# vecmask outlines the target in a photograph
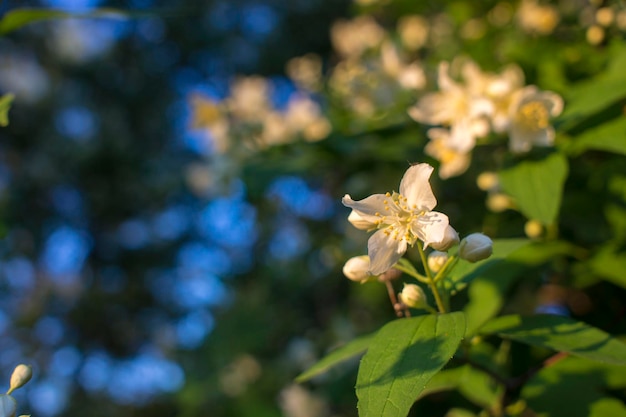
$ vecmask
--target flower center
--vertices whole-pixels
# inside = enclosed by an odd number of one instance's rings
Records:
[[[410,207],[408,203],[408,199],[399,193],[394,192],[393,194],[385,193],[387,198],[384,202],[384,213],[374,213],[381,219],[376,222],[377,228],[385,228],[384,233],[396,240],[405,240],[408,244],[412,245],[417,238],[411,231],[411,225],[418,221],[419,218],[425,214],[425,211],[418,210],[417,206]]]
[[[530,130],[538,130],[548,128],[549,115],[545,106],[540,101],[533,101],[523,105],[519,110],[517,117],[518,123]]]

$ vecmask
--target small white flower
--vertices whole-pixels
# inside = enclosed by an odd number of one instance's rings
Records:
[[[442,128],[430,128],[427,133],[430,140],[427,144],[424,151],[428,155],[434,158],[440,162],[439,171],[440,178],[445,179],[451,177],[460,175],[468,169],[471,161],[471,148],[462,151],[453,145],[455,141],[453,132]]]
[[[459,249],[459,257],[472,263],[488,258],[492,255],[493,247],[493,242],[489,237],[481,233],[474,233],[467,236],[461,241]]]
[[[560,96],[555,93],[548,91],[540,91],[534,86],[528,86],[518,92],[516,98],[512,101],[509,132],[510,138],[509,146],[511,151],[515,153],[529,152],[533,145],[546,146],[552,146],[555,134],[554,129],[549,123],[549,119],[560,114],[563,108],[563,101]]]
[[[434,168],[427,164],[418,164],[410,167],[403,176],[400,185],[400,193],[375,194],[356,202],[347,194],[341,199],[344,205],[353,209],[353,218],[358,215],[360,228],[379,229],[370,238],[368,242],[368,252],[370,259],[370,275],[379,275],[391,268],[401,257],[406,251],[409,245],[413,245],[418,240],[422,241],[425,247],[433,243],[442,241],[449,223],[448,217],[442,213],[431,211],[436,205],[436,200],[429,183],[429,178]]]

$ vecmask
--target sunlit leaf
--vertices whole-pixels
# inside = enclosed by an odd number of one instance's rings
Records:
[[[0,97],[0,126],[4,127],[9,125],[8,112],[15,97],[12,93],[7,93]]]
[[[626,255],[623,251],[621,252],[613,245],[605,245],[590,261],[591,267],[596,274],[609,281],[626,289],[626,274],[623,273],[626,271]]]
[[[624,83],[623,73],[624,63],[626,63],[626,48],[619,46],[613,50],[614,55],[612,61],[606,71],[591,79],[585,80],[570,87],[566,92],[565,99],[566,103],[564,111],[559,119],[563,122],[562,128],[568,128],[575,125],[585,118],[606,108],[621,99],[626,97],[626,83]]]
[[[511,339],[534,346],[543,347],[567,353],[600,362],[626,366],[626,344],[615,339],[608,333],[584,323],[566,317],[553,315],[539,315],[531,316],[509,315],[494,319],[487,323],[479,331],[484,334],[497,334],[502,337]]]
[[[309,369],[296,377],[295,382],[303,382],[321,374],[327,371],[331,368],[341,363],[361,354],[366,351],[368,347],[375,335],[375,332],[358,338],[332,351]]]
[[[546,225],[554,223],[557,217],[561,204],[563,188],[568,172],[568,166],[566,158],[561,153],[554,153],[541,161],[524,161],[513,167],[500,172],[500,180],[504,191],[514,198],[517,205],[522,213],[528,218],[537,220]]]
[[[521,392],[521,397],[525,399],[530,406],[542,416],[576,415],[581,413],[586,416],[602,417],[607,416],[624,416],[624,404],[615,398],[607,397],[607,388],[616,390],[626,388],[626,373],[623,368],[607,364],[592,361],[577,357],[571,356],[543,368],[525,384]]]
[[[436,374],[428,383],[420,395],[419,399],[430,394],[458,389],[461,394],[467,399],[473,403],[484,408],[488,408],[494,405],[499,398],[499,390],[497,385],[493,383],[493,379],[487,374],[468,365],[464,365],[456,368],[443,370]]]
[[[459,392],[466,398],[473,403],[482,407],[488,409],[496,405],[500,398],[503,388],[502,386],[496,384],[490,375],[469,365],[465,365],[463,373],[459,382]]]
[[[421,316],[414,318],[396,320],[386,325],[378,332],[362,360],[359,370],[356,389],[359,400],[358,405],[360,417],[403,417],[407,415],[411,407],[432,377],[449,361],[456,351],[465,332],[465,320],[462,312],[446,314]]]
[[[626,117],[621,117],[604,123],[594,128],[587,129],[583,133],[572,139],[570,143],[565,145],[566,150],[575,154],[579,154],[586,150],[600,150],[619,154],[626,155]]]
[[[79,13],[70,13],[62,10],[54,9],[21,8],[11,10],[4,15],[0,21],[0,36],[9,33],[29,24],[40,21],[64,18],[123,18],[128,17],[128,13],[112,8],[102,8],[93,10],[87,13],[77,14]]]

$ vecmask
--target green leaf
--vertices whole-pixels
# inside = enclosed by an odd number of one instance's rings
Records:
[[[563,188],[568,172],[568,166],[566,158],[561,153],[554,153],[541,161],[524,161],[509,169],[502,171],[499,176],[504,191],[514,198],[516,203],[520,210],[527,218],[537,220],[546,225],[554,223],[557,217],[561,203]]]
[[[12,93],[7,93],[0,97],[0,126],[4,127],[8,126],[9,122],[8,116],[8,112],[15,97]]]
[[[626,256],[616,245],[608,244],[601,249],[590,261],[590,264],[593,271],[604,279],[624,288],[626,288],[626,276],[623,271],[626,271]]]
[[[476,369],[469,365],[465,365],[462,377],[459,382],[459,392],[466,398],[473,403],[485,409],[489,409],[495,406],[499,400],[503,390],[502,386],[496,384],[491,376],[484,372]]]
[[[434,375],[420,395],[419,399],[430,394],[458,389],[461,394],[471,402],[483,408],[490,408],[498,401],[501,389],[502,388],[494,384],[492,377],[481,371],[476,369],[469,365],[465,365],[456,368],[443,370]]]
[[[626,65],[626,49],[621,44],[609,51],[613,56],[609,66],[606,70],[594,78],[582,81],[572,86],[567,90],[565,100],[566,104],[563,114],[558,118],[561,123],[560,130],[568,129],[590,116],[608,107],[626,96],[626,83],[624,83],[623,73],[624,65]]]
[[[493,251],[492,256],[484,260],[473,263],[460,259],[458,263],[442,283],[445,289],[449,291],[453,294],[461,290],[470,282],[477,277],[485,273],[490,268],[494,266],[501,260],[505,258],[518,249],[530,243],[529,239],[495,239],[493,242]]]
[[[327,371],[331,368],[339,364],[365,352],[375,335],[375,333],[372,333],[353,340],[331,352],[310,368],[295,378],[295,382],[304,382]]]
[[[473,335],[485,323],[499,312],[504,303],[506,294],[510,286],[528,269],[542,264],[558,256],[580,256],[580,249],[566,242],[555,241],[528,244],[496,262],[490,268],[482,270],[469,287],[468,292],[469,301],[464,308],[467,329],[466,337]]]
[[[587,360],[573,356],[569,356],[542,369],[525,384],[520,395],[539,416],[565,416],[582,415],[591,417],[618,416],[624,416],[625,407],[622,401],[607,396],[607,389],[614,390],[620,390],[626,387],[626,374],[623,368]]]
[[[435,374],[418,397],[419,399],[431,394],[436,393],[453,390],[458,388],[460,380],[463,375],[465,370],[464,367],[456,367],[458,368],[446,369]]]
[[[589,149],[611,152],[623,155],[626,155],[626,117],[618,117],[618,118],[602,124],[597,127],[588,129],[581,134],[574,138],[564,145],[564,149],[575,156]]]
[[[407,415],[412,405],[424,389],[426,385],[454,355],[465,333],[465,319],[462,312],[446,314],[421,316],[413,318],[396,320],[384,326],[376,335],[362,361],[358,373],[356,390],[358,399],[359,417],[403,417]]]
[[[509,338],[524,343],[535,346],[543,347],[567,353],[600,362],[626,366],[626,344],[614,339],[608,333],[584,323],[563,316],[547,315],[540,315],[524,317],[519,315],[509,315],[494,319],[483,326],[480,332],[484,334],[497,334],[504,338]]]
[[[102,8],[94,10],[84,14],[75,14],[56,9],[19,8],[11,10],[4,15],[0,21],[0,35],[6,34],[34,22],[63,18],[124,18],[128,17],[128,13],[122,11],[117,9],[109,8]]]

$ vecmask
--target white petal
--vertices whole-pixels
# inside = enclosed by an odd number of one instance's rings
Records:
[[[458,89],[459,87],[457,83],[453,81],[449,74],[449,62],[441,61],[438,67],[438,85],[441,91],[446,91],[454,89]]]
[[[0,417],[10,417],[15,416],[16,411],[17,407],[17,404],[14,398],[9,395],[0,394]]]
[[[384,213],[386,205],[383,203],[387,200],[392,200],[384,194],[374,194],[362,200],[356,201],[352,200],[351,196],[347,194],[342,199],[342,204],[347,207],[349,207],[356,211],[364,219],[373,222],[381,218],[375,214],[378,213]],[[388,205],[393,206],[393,203]]]
[[[362,216],[356,211],[353,209],[348,217],[348,220],[352,225],[358,229],[363,230],[368,230],[376,228],[376,224],[371,221],[373,216]]]
[[[386,234],[384,229],[378,231],[372,235],[368,241],[368,254],[370,258],[370,274],[375,275],[380,275],[393,267],[406,251],[407,247],[406,241],[393,239],[390,235]]]
[[[424,163],[412,166],[407,170],[402,179],[400,185],[400,194],[407,198],[409,206],[413,207],[414,205],[421,210],[431,210],[435,207],[437,202],[429,182],[429,178],[432,173],[434,168],[428,164]]]
[[[445,236],[446,230],[449,224],[449,219],[445,214],[433,211],[419,218],[417,222],[411,225],[411,231],[423,242],[425,247],[432,243],[441,242]]]

